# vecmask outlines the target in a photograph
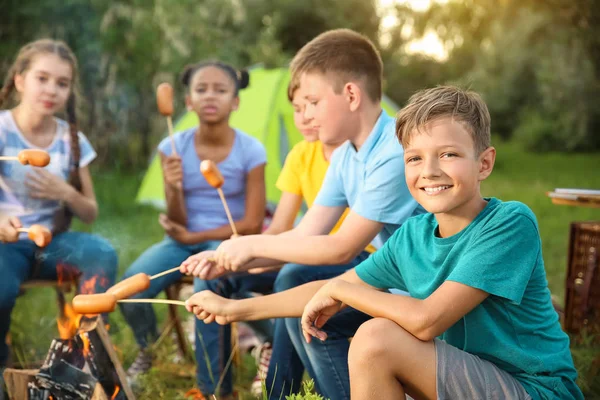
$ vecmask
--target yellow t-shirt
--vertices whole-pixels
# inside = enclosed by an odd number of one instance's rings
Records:
[[[324,156],[322,143],[318,141],[313,142],[301,141],[292,148],[288,154],[281,172],[276,183],[276,187],[282,191],[302,196],[309,209],[312,206],[324,180],[329,164]],[[329,234],[332,234],[336,232],[349,212],[347,208]],[[364,249],[370,253],[375,252],[375,247],[370,244]]]

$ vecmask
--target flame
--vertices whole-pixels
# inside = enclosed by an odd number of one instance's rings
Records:
[[[82,315],[75,313],[71,305],[67,303],[64,305],[61,316],[57,320],[60,339],[70,339],[75,336],[78,328],[79,328]],[[105,287],[108,282],[108,280],[104,277],[96,275],[83,282],[80,289],[80,294],[91,294],[96,292],[95,290],[97,283]],[[59,284],[66,281],[74,281],[78,274],[78,271],[73,267],[66,264],[57,264],[57,274]]]
[[[93,276],[93,277],[87,280],[81,285],[80,289],[80,293],[83,294],[91,294],[95,293],[96,282],[98,278],[98,276]]]
[[[71,305],[66,303],[63,310],[62,316],[57,318],[57,325],[59,333],[59,337],[62,339],[70,339],[74,337],[79,327],[80,322],[82,315],[75,313]]]
[[[83,354],[86,358],[89,355],[90,351],[90,341],[88,336],[87,333],[83,333],[79,335],[82,340],[83,344]]]
[[[116,384],[115,389],[111,397],[111,400],[114,400],[119,392],[120,391],[120,387],[117,385]]]

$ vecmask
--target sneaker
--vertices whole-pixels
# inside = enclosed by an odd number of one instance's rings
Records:
[[[132,381],[135,381],[138,376],[145,373],[149,371],[152,366],[153,358],[151,352],[147,349],[140,349],[134,361],[127,371],[128,378]]]
[[[252,355],[255,357],[257,366],[257,373],[252,382],[250,390],[251,394],[256,397],[260,397],[263,392],[263,383],[266,379],[272,354],[272,346],[270,342],[265,342],[265,343],[256,347],[252,351]]]

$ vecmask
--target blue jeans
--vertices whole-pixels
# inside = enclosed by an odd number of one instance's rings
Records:
[[[151,276],[179,265],[190,256],[203,251],[216,249],[221,241],[208,241],[192,245],[184,245],[167,236],[163,240],[147,249],[126,271],[121,279],[123,280],[139,273],[144,273]],[[122,314],[133,331],[135,339],[141,348],[145,348],[158,337],[157,322],[152,304],[146,303],[119,303]],[[134,298],[153,298],[170,285],[175,283],[181,279],[183,275],[179,271],[174,272],[152,280],[148,289],[130,297]]]
[[[288,333],[286,325],[294,323],[300,319],[294,318],[276,319],[274,324],[273,345],[273,350],[265,383],[271,399],[280,399],[291,393],[297,393],[300,389],[303,372],[305,368],[311,377],[316,378],[317,371],[313,369],[308,359],[304,357],[302,353],[297,352]],[[287,264],[280,271],[275,284],[274,291],[279,292],[293,288],[312,281],[329,279],[338,276],[357,265],[368,257],[369,253],[363,252],[348,264],[331,266],[311,266],[295,264]],[[319,382],[315,379],[316,389],[320,391]]]
[[[25,281],[31,278],[53,280],[57,279],[57,266],[61,265],[68,276],[79,275],[80,292],[85,282],[96,276],[94,292],[102,292],[114,284],[116,277],[118,264],[116,251],[108,241],[96,235],[80,232],[66,232],[56,235],[46,248],[40,249],[30,240],[20,240],[14,243],[0,243],[0,367],[4,365],[8,357],[8,348],[5,342],[5,338],[9,330],[11,312],[19,292],[20,285]]]
[[[204,395],[213,394],[228,395],[232,393],[232,377],[230,361],[231,355],[231,329],[229,325],[221,326],[216,323],[206,324],[200,320],[196,320],[196,344],[197,380],[200,390]],[[278,271],[259,274],[238,273],[208,281],[196,279],[194,285],[195,292],[209,290],[225,298],[242,297],[251,292],[258,293],[271,293]]]
[[[361,325],[373,317],[351,308],[345,308],[329,320],[322,329],[329,335],[324,342],[314,338],[309,345],[303,337],[299,319],[286,319],[286,326],[294,347],[305,364],[310,366],[310,370],[314,372],[312,376],[315,380],[316,387],[323,396],[332,400],[350,400],[350,389],[348,361],[348,353],[350,345],[349,338],[353,336]]]

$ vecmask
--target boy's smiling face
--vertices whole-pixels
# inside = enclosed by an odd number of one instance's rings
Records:
[[[487,178],[493,169],[495,157],[495,149],[490,147],[477,156],[473,139],[461,122],[454,121],[449,117],[443,117],[430,122],[419,130],[412,132],[405,146],[405,174],[408,187],[413,197],[429,212],[436,214],[446,214],[460,216],[470,215],[472,210],[477,209],[481,201],[480,182]]]

